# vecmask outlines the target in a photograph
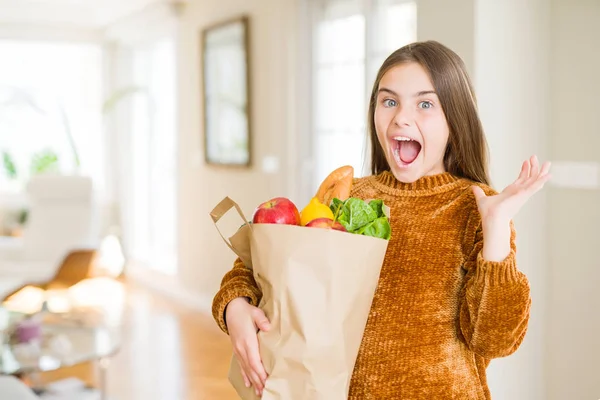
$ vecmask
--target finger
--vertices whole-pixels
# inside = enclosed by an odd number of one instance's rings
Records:
[[[252,372],[250,372],[251,380],[252,380],[256,395],[259,396],[261,395],[263,388],[263,386],[260,379],[256,373]]]
[[[542,189],[545,183],[549,181],[551,177],[551,174],[546,174],[544,175],[539,177],[528,189],[528,191],[532,194]]]
[[[250,381],[252,386],[254,387],[257,394],[258,396],[263,387],[263,385],[262,380],[257,372],[254,371],[251,364],[249,360],[248,361],[245,365],[245,370],[246,374]]]
[[[533,155],[531,158],[531,170],[529,176],[530,178],[534,178],[538,176],[539,174],[539,163],[538,159],[536,155]]]
[[[482,199],[486,197],[486,195],[484,191],[478,186],[473,186],[471,187],[476,200],[478,202]]]
[[[253,370],[251,362],[249,356],[250,352],[247,347],[240,351],[238,356],[242,367],[246,375],[249,380],[251,385],[255,388],[257,395],[262,388],[262,381],[259,375]]]
[[[264,386],[267,378],[267,374],[263,364],[261,360],[257,341],[256,345],[252,345],[248,346],[248,361],[252,369],[258,376],[261,380],[261,384]]]
[[[547,174],[543,176],[541,176],[536,180],[529,184],[527,186],[522,192],[525,196],[529,198],[530,197],[542,189],[546,182],[551,178],[551,174]]]
[[[543,176],[549,173],[551,165],[551,162],[547,161],[545,162],[544,162],[541,169],[540,176]]]
[[[525,180],[526,180],[530,177],[531,169],[531,160],[529,159],[524,162],[525,166]]]
[[[242,364],[238,359],[238,363],[240,368],[241,374],[243,378],[245,386],[248,388],[251,386],[251,383],[243,367],[242,368]]]
[[[253,319],[255,324],[257,328],[263,331],[269,331],[271,327],[271,326],[270,322],[261,309],[257,308],[253,314]]]
[[[527,160],[523,162],[521,170],[519,175],[516,181],[516,183],[520,183],[524,181],[528,178],[529,172],[529,168],[530,168],[528,159]]]
[[[528,191],[535,192],[539,190],[543,187],[544,183],[550,179],[546,178],[541,182],[539,180],[549,175],[549,171],[550,169],[551,163],[547,161],[543,164],[540,172],[538,176],[530,178],[526,183],[526,190]]]
[[[534,184],[537,179],[539,175],[539,163],[536,156],[532,156],[530,160],[531,166],[531,170],[528,179],[526,180],[522,183],[525,187],[524,186],[524,190],[529,190],[529,189],[533,183]]]

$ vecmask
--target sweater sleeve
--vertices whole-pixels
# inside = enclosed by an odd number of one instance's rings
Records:
[[[464,267],[466,271],[465,282],[460,295],[460,330],[468,347],[475,353],[485,358],[489,359],[507,356],[515,352],[522,342],[526,333],[529,319],[531,301],[529,283],[527,277],[517,269],[516,260],[515,231],[511,220],[511,252],[503,261],[496,262],[484,260],[482,255],[483,243],[483,234],[480,222],[476,231],[474,240],[475,244]]]
[[[257,306],[262,298],[262,294],[254,278],[252,270],[244,265],[244,263],[238,258],[237,258],[232,269],[226,273],[222,280],[220,288],[213,299],[212,308],[213,317],[222,331],[228,334],[225,318],[226,308],[230,301],[238,297],[247,297],[252,305]]]

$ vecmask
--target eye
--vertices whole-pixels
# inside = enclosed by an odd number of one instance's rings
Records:
[[[386,107],[393,107],[397,106],[397,102],[395,100],[391,99],[386,99],[384,100],[383,101],[383,105]]]
[[[429,101],[423,101],[418,104],[418,107],[424,109],[428,109],[433,107],[433,104]]]

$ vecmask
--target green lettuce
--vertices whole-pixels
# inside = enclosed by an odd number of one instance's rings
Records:
[[[381,217],[372,222],[360,229],[357,233],[362,234],[367,236],[371,236],[384,239],[389,240],[391,236],[391,228],[387,217]]]
[[[385,216],[383,209],[383,200],[372,200],[369,202],[369,206],[376,212],[378,218]]]
[[[346,229],[350,233],[365,235],[389,240],[391,236],[391,229],[388,218],[385,214],[384,209],[384,205],[382,200],[372,200],[368,202],[357,198],[349,198],[344,201],[334,198],[330,206],[336,220],[340,222]]]

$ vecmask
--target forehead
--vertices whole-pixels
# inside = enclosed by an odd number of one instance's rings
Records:
[[[395,66],[388,70],[383,76],[379,84],[379,88],[385,88],[390,89],[399,94],[413,94],[422,91],[434,90],[432,83],[425,69],[420,64],[412,62],[414,63],[403,63]]]

